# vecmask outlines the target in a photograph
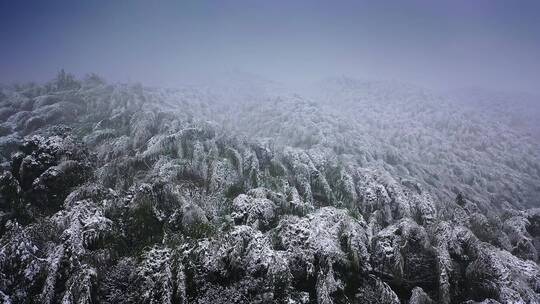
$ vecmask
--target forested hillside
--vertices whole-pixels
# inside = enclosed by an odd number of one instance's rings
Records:
[[[214,303],[536,303],[540,302],[540,268],[537,261],[540,242],[540,198],[540,142],[533,132],[497,118],[504,115],[475,104],[456,94],[451,99],[407,84],[360,81],[344,78],[325,80],[304,95],[282,92],[263,82],[225,87],[190,86],[178,89],[151,88],[140,85],[109,84],[94,74],[78,80],[63,71],[49,83],[3,86],[0,90],[0,296],[4,303]]]

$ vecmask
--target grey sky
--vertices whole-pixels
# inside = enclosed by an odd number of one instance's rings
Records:
[[[329,1],[55,1],[0,1],[0,82],[9,83],[16,81],[43,81],[49,79],[61,68],[79,75],[94,71],[112,81],[140,81],[148,85],[169,86],[193,82],[220,72],[236,69],[261,75],[270,79],[292,83],[310,81],[330,76],[344,75],[364,78],[401,80],[439,89],[473,85],[491,88],[540,92],[540,2],[534,1]]]

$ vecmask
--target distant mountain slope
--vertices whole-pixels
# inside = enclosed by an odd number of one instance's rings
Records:
[[[47,84],[1,87],[0,104],[0,299],[6,303],[448,303],[539,303],[540,269],[537,258],[540,245],[540,209],[526,209],[539,204],[540,166],[537,144],[521,132],[426,91],[402,84],[366,83],[348,79],[326,81],[312,98],[273,92],[261,81],[229,87],[193,86],[180,89],[146,88],[140,85],[108,84],[93,74],[80,81],[63,72]]]
[[[494,119],[505,124],[510,128],[519,130],[525,133],[529,133],[538,141],[540,141],[540,96],[536,96],[531,94],[502,92],[489,90],[478,88],[464,88],[466,89],[454,90],[448,93],[449,98],[451,98],[462,105],[473,107],[477,111],[486,113]]]
[[[517,206],[540,206],[540,143],[519,128],[514,129],[499,120],[497,116],[488,115],[481,109],[440,97],[429,91],[404,84],[381,82],[363,82],[345,78],[326,81],[319,84],[319,91],[311,101],[296,97],[286,99],[277,98],[270,102],[255,105],[240,114],[241,129],[256,137],[265,136],[279,139],[285,144],[308,148],[316,146],[329,147],[339,154],[348,154],[360,160],[363,166],[381,166],[392,175],[419,181],[442,201],[453,200],[459,191],[470,198],[486,204],[499,206],[506,201]]]

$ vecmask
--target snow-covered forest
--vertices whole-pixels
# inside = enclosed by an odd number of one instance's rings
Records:
[[[93,73],[80,80],[62,71],[55,79],[43,84],[22,84],[0,87],[0,300],[4,303],[397,303],[540,303],[540,117],[540,106],[535,97],[471,90],[441,94],[405,83],[357,80],[343,77],[326,79],[299,91],[277,88],[275,83],[245,79],[217,84],[169,89],[133,84],[111,84]]]

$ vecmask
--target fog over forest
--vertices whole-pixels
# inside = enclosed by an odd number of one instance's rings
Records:
[[[534,1],[457,1],[436,3],[422,0],[393,2],[375,1],[222,2],[58,1],[0,1],[0,126],[0,303],[285,303],[289,304],[418,303],[540,303],[540,5]]]

